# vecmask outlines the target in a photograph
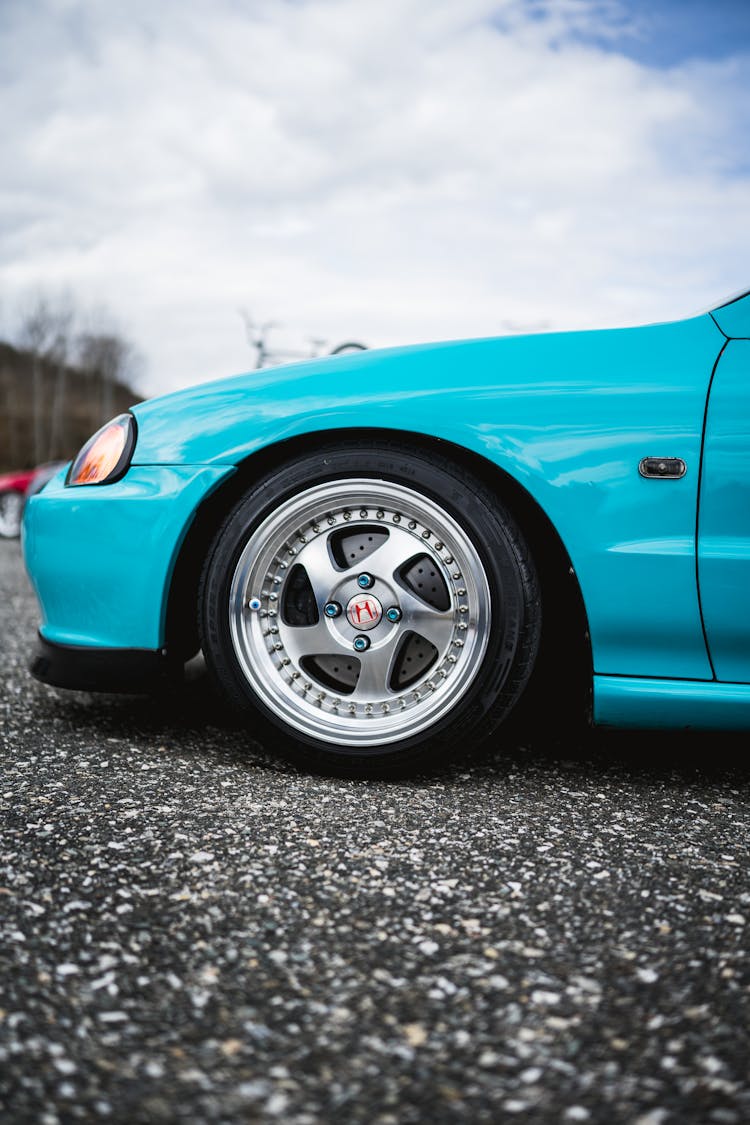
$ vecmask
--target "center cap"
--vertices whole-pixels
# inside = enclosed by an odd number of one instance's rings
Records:
[[[371,594],[367,594],[363,592],[352,597],[348,603],[346,609],[347,619],[352,626],[359,631],[372,629],[381,621],[383,614],[383,609],[379,600]]]

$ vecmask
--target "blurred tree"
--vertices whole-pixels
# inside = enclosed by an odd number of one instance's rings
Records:
[[[14,334],[16,346],[0,341],[0,464],[10,469],[71,457],[82,441],[107,420],[139,399],[127,382],[140,368],[140,356],[104,309],[81,311],[67,291],[55,293],[39,290],[25,304]]]
[[[112,416],[115,384],[124,381],[128,373],[134,365],[135,353],[132,345],[118,334],[106,332],[87,332],[80,335],[77,341],[78,367],[96,377],[99,383],[100,397],[100,411],[103,422]]]
[[[56,450],[67,448],[67,422],[66,383],[72,343],[71,337],[74,321],[74,313],[71,303],[57,309],[57,316],[55,328],[48,350],[47,357],[54,369],[54,389],[51,405],[48,446],[46,456],[47,460],[52,460]]]
[[[57,436],[54,431],[56,425],[62,425],[61,421],[55,422],[55,407],[64,415],[65,368],[70,348],[70,337],[74,316],[72,302],[68,294],[56,300],[40,292],[35,298],[21,325],[20,340],[31,356],[33,417],[33,454],[35,463],[40,463],[49,453],[53,441]],[[52,404],[46,403],[43,391],[43,369],[45,365],[53,368],[55,375],[55,391]]]

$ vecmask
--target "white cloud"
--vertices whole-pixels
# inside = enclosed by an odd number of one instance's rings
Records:
[[[61,0],[25,4],[5,2],[2,9],[3,178],[0,193],[0,282],[5,302],[29,284],[70,285],[83,301],[107,301],[148,356],[150,389],[163,389],[250,366],[238,306],[284,322],[300,336],[360,337],[374,344],[503,331],[504,325],[572,327],[660,319],[687,313],[748,282],[750,170],[742,149],[746,128],[747,58],[655,70],[586,42],[586,30],[604,35],[623,21],[619,4],[570,0],[537,4],[513,0],[298,0],[226,0],[108,5]]]

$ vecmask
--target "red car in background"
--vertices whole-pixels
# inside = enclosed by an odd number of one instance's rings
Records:
[[[27,497],[36,492],[61,468],[64,462],[49,462],[30,470],[21,470],[0,475],[0,538],[15,538],[19,537],[24,504]]]

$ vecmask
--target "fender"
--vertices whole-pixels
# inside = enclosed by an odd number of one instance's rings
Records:
[[[179,392],[133,408],[140,429],[133,465],[237,466],[255,452],[297,435],[366,427],[428,435],[461,445],[499,466],[531,494],[555,526],[576,569],[590,623],[595,673],[708,680],[713,676],[705,645],[696,586],[695,535],[702,429],[710,377],[725,338],[709,314],[684,321],[637,328],[490,339],[366,352],[254,372]],[[680,480],[646,480],[637,470],[644,456],[676,456],[687,462],[687,474]]]

